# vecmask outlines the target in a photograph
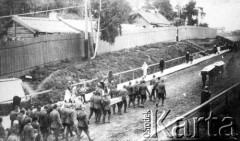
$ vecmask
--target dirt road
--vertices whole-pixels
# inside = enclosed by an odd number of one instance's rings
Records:
[[[232,55],[231,53],[228,53],[223,56],[218,56],[211,59],[203,62],[197,65],[175,73],[168,75],[166,83],[167,97],[166,101],[165,106],[157,108],[160,110],[164,109],[167,110],[172,110],[166,121],[168,121],[174,118],[199,105],[200,101],[200,95],[202,84],[200,73],[200,70],[206,66],[215,62],[222,60],[227,64]],[[95,125],[93,118],[90,122],[90,130],[91,134],[96,141],[116,141],[120,140],[124,141],[129,140],[133,141],[137,140],[142,137],[143,130],[143,113],[150,109],[155,109],[154,103],[147,100],[145,108],[131,108],[133,107],[128,108],[128,113],[121,115],[112,115],[111,123],[105,124]],[[213,93],[219,92],[220,90],[225,88],[229,86],[229,82],[225,75],[223,79],[217,84],[210,86],[210,91]],[[87,140],[85,134],[82,140]],[[183,93],[187,94],[184,97]]]

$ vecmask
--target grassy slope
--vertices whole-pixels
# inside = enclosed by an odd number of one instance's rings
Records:
[[[173,42],[171,43],[160,43],[154,44],[138,47],[128,50],[124,50],[116,52],[105,54],[99,56],[95,59],[90,61],[91,60],[85,61],[65,61],[55,64],[50,65],[40,68],[35,69],[31,74],[34,78],[34,81],[32,83],[38,91],[49,89],[55,90],[50,94],[42,95],[39,102],[48,103],[50,99],[55,101],[62,100],[64,91],[66,89],[66,85],[69,80],[74,82],[78,82],[82,79],[89,79],[96,78],[98,74],[107,75],[110,69],[114,73],[123,71],[135,68],[142,66],[143,62],[147,62],[147,64],[151,64],[159,62],[160,58],[162,57],[167,60],[181,56],[185,55],[186,49],[192,53],[197,51],[196,49],[191,47],[187,44],[183,43],[177,43]]]

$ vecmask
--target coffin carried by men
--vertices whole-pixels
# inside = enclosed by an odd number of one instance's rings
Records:
[[[217,70],[223,72],[225,63],[222,61],[221,61],[214,63],[214,64]]]
[[[201,74],[203,75],[206,74],[204,75],[209,75],[209,73],[214,71],[215,69],[215,65],[211,64],[212,65],[209,65],[205,67],[201,70]]]

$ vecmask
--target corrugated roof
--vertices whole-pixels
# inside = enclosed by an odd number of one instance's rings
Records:
[[[139,14],[147,21],[151,24],[163,24],[170,25],[170,23],[164,16],[159,13],[155,13],[155,14],[150,12],[140,11],[136,12]]]
[[[17,22],[23,26],[27,27],[29,30],[29,28],[35,31],[47,33],[77,33],[81,32],[77,30],[64,23],[58,19],[42,18],[30,17],[26,17],[14,16],[13,19],[16,23]]]

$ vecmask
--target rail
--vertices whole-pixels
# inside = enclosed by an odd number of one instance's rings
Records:
[[[116,79],[117,76],[118,84],[128,81],[133,80],[142,76],[143,72],[141,67],[137,67],[139,68],[136,68],[129,70],[113,74],[113,75]],[[185,56],[181,56],[170,60],[165,61],[165,69],[178,65],[179,65],[185,62]],[[147,75],[152,74],[157,72],[159,63],[155,63],[148,66],[148,71]],[[90,83],[98,80],[97,78],[95,79],[89,80],[73,84],[70,86],[86,85],[88,83]],[[199,54],[199,53],[208,52],[212,50],[213,49],[208,49],[206,50],[193,53],[195,56]],[[125,76],[125,78],[124,79],[123,74],[127,74],[128,73],[132,73],[130,74]],[[220,48],[225,47],[225,45],[221,46],[220,47]],[[104,78],[107,78],[109,76],[104,76]],[[128,76],[131,76],[131,78],[128,78]],[[137,72],[138,71],[140,72]]]

